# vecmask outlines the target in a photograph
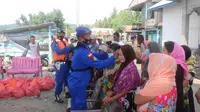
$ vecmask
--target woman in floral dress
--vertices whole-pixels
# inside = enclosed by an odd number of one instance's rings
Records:
[[[175,83],[176,67],[177,67],[175,59],[167,55],[159,53],[153,53],[149,56],[149,60],[148,69],[149,79],[143,89],[141,89],[138,93],[135,98],[135,103],[139,106],[138,111],[141,112],[175,112],[176,103],[177,95],[176,85]]]
[[[106,94],[113,86],[113,82],[115,75],[116,71],[119,69],[120,63],[118,62],[116,62],[115,66],[113,68],[109,69],[105,69],[103,72],[102,83],[101,87],[102,89],[100,93],[100,99],[103,100],[105,98]],[[110,50],[113,50],[110,52],[117,52],[117,50],[121,48],[120,47],[118,44],[112,44],[109,46]],[[110,53],[108,55],[110,56],[114,53]]]

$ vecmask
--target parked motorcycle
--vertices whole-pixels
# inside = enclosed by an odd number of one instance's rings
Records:
[[[49,65],[49,61],[48,54],[45,54],[41,55],[41,60],[42,66],[48,67]]]

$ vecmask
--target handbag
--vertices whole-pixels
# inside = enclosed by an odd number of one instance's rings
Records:
[[[200,88],[195,94],[196,99],[199,104],[200,104]]]
[[[108,104],[105,104],[103,109],[102,112],[123,112],[123,105],[117,100]]]

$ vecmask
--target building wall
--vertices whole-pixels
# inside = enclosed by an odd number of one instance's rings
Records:
[[[163,44],[165,41],[170,41],[168,40],[174,41],[180,44],[184,43],[183,42],[182,35],[182,3],[178,3],[178,4],[166,7],[163,10],[163,29],[162,38],[163,36],[162,40]]]
[[[200,38],[200,16],[198,16],[196,12],[194,12],[190,15],[189,26],[189,47],[194,48],[198,48],[198,46]]]

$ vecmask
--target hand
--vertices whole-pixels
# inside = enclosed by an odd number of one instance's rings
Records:
[[[107,94],[108,97],[112,97],[114,94],[114,92],[112,91],[108,91]]]
[[[114,99],[110,97],[106,96],[103,100],[104,104],[108,104],[114,101]]]

